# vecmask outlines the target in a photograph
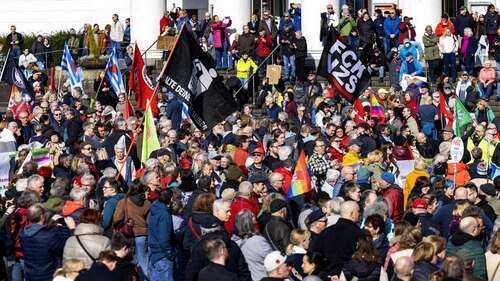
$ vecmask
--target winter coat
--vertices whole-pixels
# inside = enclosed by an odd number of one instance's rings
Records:
[[[210,281],[214,280],[223,281],[235,281],[239,280],[238,275],[234,273],[229,271],[222,265],[211,262],[199,272],[198,276],[198,281]]]
[[[175,237],[174,233],[171,209],[164,204],[157,200],[151,206],[150,211],[150,215],[148,219],[148,226],[147,230],[148,234],[149,259],[152,265],[154,264],[162,259],[166,258],[169,260],[173,260],[175,255],[174,242]]]
[[[467,262],[474,261],[474,266],[472,271],[473,275],[486,281],[486,263],[485,254],[481,244],[481,241],[476,239],[472,236],[459,230],[453,235],[452,235],[448,241],[446,249],[447,255],[456,255],[460,253],[467,253],[464,258],[464,261]]]
[[[32,44],[30,52],[36,57],[38,61],[43,62],[45,61],[44,46],[43,42],[36,41]]]
[[[114,271],[110,271],[107,266],[100,262],[95,262],[89,270],[82,273],[78,275],[75,281],[93,281],[97,280],[116,281],[120,281],[120,275],[116,272]]]
[[[257,49],[256,53],[258,57],[262,57],[262,58],[266,57],[271,54],[273,43],[272,38],[267,32],[263,39],[260,35],[257,39]],[[265,39],[265,43],[264,41]]]
[[[464,163],[458,163],[457,166],[457,172],[455,176],[454,173],[454,168],[455,164],[449,162],[448,167],[448,173],[447,178],[455,181],[456,186],[460,186],[468,182],[471,178],[468,171],[468,166]]]
[[[412,75],[413,72],[411,71],[410,70],[409,62],[403,59],[400,70],[399,78],[400,82],[403,78],[404,74]],[[423,68],[418,60],[414,59],[413,58],[413,63],[415,75],[420,76],[424,75],[424,73]]]
[[[391,18],[390,16],[386,18],[384,22],[384,28],[385,36],[390,39],[390,35],[393,34],[395,35],[395,38],[398,38],[399,32],[399,28],[400,18],[398,17]]]
[[[446,20],[448,21],[443,24],[440,20],[439,23],[437,25],[435,29],[435,32],[436,36],[440,37],[443,35],[446,28],[450,29],[451,34],[455,34],[455,29],[453,23],[452,24],[451,20]]]
[[[74,219],[77,224],[80,222],[80,215],[85,209],[84,205],[80,203],[67,200],[69,201],[66,201],[63,207],[62,212],[63,216],[70,216]]]
[[[404,197],[404,204],[405,208],[406,208],[409,198],[410,200],[409,196],[413,189],[417,178],[423,176],[428,178],[430,177],[429,173],[425,170],[412,170],[406,177],[405,184],[403,189]]]
[[[81,223],[75,228],[74,235],[67,240],[64,247],[63,260],[74,259],[78,259],[83,261],[86,269],[89,269],[102,251],[109,249],[110,245],[110,239],[103,235],[103,229],[98,225],[86,223]],[[79,243],[77,238],[79,238],[81,243]]]
[[[59,213],[62,209],[64,205],[65,202],[63,198],[61,197],[50,197],[44,204],[44,206],[47,210],[48,211],[52,213]]]
[[[270,28],[265,19],[260,20],[259,26],[258,30],[264,29],[266,33],[266,35],[270,35],[274,40],[277,37],[278,33],[278,28],[276,25],[274,18],[271,17],[270,20]]]
[[[359,34],[359,39],[362,43],[363,42],[370,44],[373,44],[375,41],[376,33],[374,25],[372,20],[368,19],[367,21],[361,20],[360,20],[358,25],[357,27]]]
[[[193,247],[200,241],[202,237],[201,226],[204,222],[214,220],[214,218],[212,214],[201,212],[192,212],[190,216],[186,218],[187,227],[184,234],[182,239],[183,249],[188,252],[191,252]],[[191,197],[193,197],[194,193],[193,194]]]
[[[414,267],[412,279],[412,281],[428,281],[430,278],[431,274],[439,270],[439,268],[435,265],[428,262],[420,261],[422,262],[417,262]]]
[[[236,63],[236,66],[237,78],[247,79],[250,75],[256,71],[258,67],[253,60],[250,57],[245,60],[244,58],[240,58]]]
[[[296,38],[294,32],[291,30],[287,31],[289,32],[284,31],[280,32],[279,41],[281,45],[280,52],[282,56],[291,56],[295,54],[295,50],[294,45]]]
[[[211,25],[213,37],[213,44],[214,48],[223,48],[223,44],[227,43],[228,37],[227,39],[226,28],[230,26],[231,26],[232,21],[230,20],[219,21],[215,22],[214,21]]]
[[[468,49],[464,50],[465,54],[464,56],[462,48],[465,37],[462,40],[462,45],[460,48],[460,53],[459,51],[460,57],[462,62],[466,64],[474,65],[474,56],[477,50],[478,46],[478,40],[473,36],[471,36],[470,38],[469,36],[467,48]]]
[[[495,82],[496,80],[496,72],[495,68],[491,67],[487,68],[485,67],[483,68],[482,68],[479,74],[479,80],[483,83],[485,83],[489,81]]]
[[[344,275],[345,279],[340,278],[340,280],[351,280],[356,277],[358,281],[371,281],[388,280],[387,276],[381,265],[377,263],[370,263],[362,261],[352,259],[346,263],[343,268],[342,273]]]
[[[264,237],[260,235],[255,235],[249,238],[245,239],[241,239],[240,237],[233,235],[232,240],[239,246],[244,257],[247,263],[251,274],[252,280],[260,280],[266,276],[266,271],[264,265],[264,260],[267,255],[273,251],[270,245]]]
[[[295,45],[296,44],[295,54],[296,58],[303,58],[307,57],[307,43],[305,37],[301,37],[300,39],[296,39]]]
[[[497,35],[497,30],[499,26],[499,16],[497,12],[496,11],[492,13],[491,12],[487,12],[485,16],[485,28],[486,34],[490,35],[493,34]]]
[[[426,212],[426,213],[416,215],[420,223],[421,227],[421,231],[423,236],[434,235],[440,235],[439,225],[436,224],[433,220],[433,219],[432,215]]]
[[[253,52],[256,46],[255,37],[253,34],[249,33],[245,34],[241,34],[238,39],[237,45],[237,49],[240,53],[245,52],[246,52],[251,55]]]
[[[365,233],[360,229],[356,223],[340,217],[337,223],[327,228],[319,235],[318,242],[314,244],[314,248],[310,251],[315,251],[320,253],[327,258],[329,262],[328,267],[328,271],[329,275],[339,275],[345,263],[351,259],[356,247],[357,240]]]
[[[229,256],[225,268],[229,271],[236,274],[238,276],[238,280],[243,281],[251,281],[251,275],[244,257],[238,245],[233,241],[230,238],[227,234],[221,231],[217,231],[204,235],[201,240],[196,243],[191,252],[191,258],[186,267],[185,280],[188,281],[194,281],[198,280],[199,271],[209,264],[209,262],[203,249],[203,245],[206,240],[215,239],[222,239],[225,243]]]
[[[475,24],[474,25],[474,20],[472,16],[468,13],[464,14],[466,15],[459,14],[456,16],[454,24],[455,26],[456,34],[462,37],[464,36],[464,30],[466,27],[473,28]]]
[[[440,53],[438,43],[439,43],[439,39],[433,32],[430,36],[426,33],[425,33],[422,38],[423,43],[424,47],[424,57],[427,61],[440,59]]]
[[[227,222],[225,222],[225,228],[227,233],[232,234],[233,230],[234,219],[241,210],[246,209],[248,210],[257,217],[259,212],[259,206],[253,201],[243,197],[238,197],[233,200],[233,201],[230,208],[230,216]]]
[[[111,232],[112,228],[113,216],[115,212],[118,202],[124,198],[126,194],[120,193],[117,194],[107,199],[104,204],[102,226],[104,229],[105,233]]]
[[[320,14],[321,21],[320,24],[320,39],[321,41],[328,36],[329,28],[329,17],[328,13],[324,12]],[[332,22],[333,27],[337,27],[339,22],[339,18],[337,13],[333,11],[333,24]]]
[[[147,235],[147,226],[146,219],[149,213],[150,209],[150,202],[145,199],[144,194],[138,194],[139,196],[135,195],[130,197],[128,196],[118,202],[115,212],[113,216],[113,224],[117,223],[122,222],[125,216],[125,201],[127,201],[127,212],[128,216],[133,222],[133,230],[135,236],[143,236]]]
[[[390,218],[394,221],[397,221],[402,217],[404,208],[403,209],[404,202],[403,193],[400,188],[399,188],[395,186],[390,186],[383,191],[383,197],[387,199],[390,203],[391,208],[390,209],[389,214]]]
[[[409,39],[411,41],[415,41],[416,33],[414,27],[404,22],[400,22],[399,26],[398,27],[399,32],[398,39],[398,43],[401,44],[403,43],[405,39]]]
[[[500,253],[493,254],[491,251],[489,251],[485,253],[486,265],[487,271],[488,281],[493,281],[497,280],[500,276],[500,268],[499,270],[498,266],[500,263]],[[496,269],[496,274],[495,272]]]
[[[65,243],[72,233],[68,228],[64,227],[47,228],[47,226],[39,224],[31,224],[25,228],[21,235],[21,248],[24,255],[24,265],[25,281],[43,281],[52,280],[53,274],[57,268],[59,259],[62,255]]]
[[[280,217],[276,216],[271,216],[270,220],[266,225],[263,231],[263,235],[272,247],[274,251],[279,251],[283,254],[286,254],[286,249],[290,242],[290,233],[292,228],[286,220]]]
[[[345,37],[349,36],[352,31],[356,29],[356,23],[355,19],[351,17],[349,18],[342,16],[339,21],[339,25],[338,27],[340,30],[340,34]]]

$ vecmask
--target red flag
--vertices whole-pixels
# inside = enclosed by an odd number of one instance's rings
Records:
[[[355,103],[354,101],[354,108],[353,113],[354,111],[354,122],[357,124],[364,122],[364,119],[366,115],[366,113],[359,99],[356,99]]]
[[[56,93],[55,76],[55,69],[56,68],[52,67],[50,69],[50,81],[49,90],[51,94],[52,94]]]
[[[446,127],[452,128],[453,126],[454,119],[453,114],[450,109],[445,99],[444,95],[440,93],[440,111],[445,119],[446,121]]]
[[[129,88],[134,92],[136,99],[138,107],[146,111],[147,103],[148,99],[150,99],[152,112],[155,116],[158,112],[156,95],[154,95],[154,86],[149,78],[146,73],[146,68],[140,51],[136,43],[131,69],[129,80]]]
[[[133,116],[135,115],[134,112],[132,105],[130,103],[128,96],[128,94],[125,94],[125,105],[124,114],[124,118],[127,119],[131,116]]]

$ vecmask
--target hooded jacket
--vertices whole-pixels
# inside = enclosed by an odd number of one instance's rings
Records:
[[[58,265],[58,260],[62,255],[65,243],[68,238],[72,233],[67,227],[61,227],[49,228],[44,225],[35,223],[27,226],[22,233],[20,240],[22,252],[24,253],[24,263],[25,281],[43,281],[52,280],[55,271]]]
[[[466,262],[474,261],[473,275],[486,281],[486,264],[485,253],[481,245],[481,241],[477,240],[472,236],[459,230],[455,234],[451,236],[447,244],[447,248],[446,249],[447,255],[457,255],[461,253],[466,253],[464,260]]]
[[[421,261],[423,262],[418,262],[415,264],[412,279],[412,281],[428,281],[432,273],[433,273],[439,270],[439,268],[435,265],[428,262],[425,262]]]
[[[351,280],[355,277],[360,281],[379,281],[381,277],[381,273],[382,269],[381,265],[374,263],[370,263],[362,261],[352,259],[345,264],[342,272],[346,278],[346,280]]]
[[[64,205],[62,209],[62,212],[63,216],[71,216],[78,225],[80,221],[80,215],[85,209],[84,205],[82,203],[69,200],[67,200]]]
[[[124,219],[125,215],[125,201],[126,201],[128,217],[133,220],[134,225],[133,226],[134,236],[143,236],[147,235],[147,228],[146,219],[149,213],[151,203],[145,199],[145,193],[141,193],[128,197],[126,197],[118,202],[115,212],[113,216],[113,224],[120,222]]]
[[[118,202],[124,198],[126,196],[122,193],[119,193],[107,199],[104,204],[102,226],[104,229],[105,233],[109,232],[112,228],[113,223],[113,216],[115,212]]]
[[[103,235],[103,229],[98,225],[87,223],[81,223],[75,228],[74,235],[68,239],[64,247],[63,258],[64,260],[73,259],[77,259],[82,260],[85,264],[85,268],[89,269],[102,251],[109,249],[111,240]],[[77,237],[80,239],[81,245],[78,241]],[[87,251],[92,257],[91,257],[85,252]]]

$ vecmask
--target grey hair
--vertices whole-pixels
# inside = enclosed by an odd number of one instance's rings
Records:
[[[39,198],[38,194],[33,191],[31,191],[27,190],[27,191],[22,192],[18,199],[17,198],[17,203],[18,207],[23,208],[28,208],[33,205],[40,202],[40,198]]]
[[[255,227],[253,221],[253,214],[247,209],[243,209],[235,216],[233,228],[233,233],[239,237],[245,239],[245,238],[249,238],[255,234]]]
[[[239,184],[238,193],[242,195],[247,196],[251,194],[252,186],[252,184],[248,181],[244,181]]]
[[[140,180],[140,182],[144,185],[148,185],[151,180],[153,177],[154,175],[155,177],[156,172],[152,171],[149,171],[144,174],[144,175]]]
[[[104,169],[103,173],[103,177],[108,178],[112,178],[117,176],[117,171],[116,169],[111,167],[108,167]]]
[[[94,185],[96,181],[95,180],[94,176],[92,174],[86,173],[81,177],[81,181],[85,181],[91,183],[89,184]]]
[[[35,223],[39,222],[41,217],[45,215],[46,211],[46,210],[42,204],[40,203],[36,203],[28,208],[28,218],[31,222]]]
[[[28,183],[27,184],[28,180],[26,178],[22,178],[22,179],[17,180],[15,185],[16,191],[21,192],[25,191],[27,189]]]
[[[65,195],[66,191],[66,185],[67,187],[70,183],[70,181],[66,178],[56,178],[54,182],[52,183],[51,188],[49,194],[54,197],[62,197]]]
[[[306,276],[302,281],[321,281],[323,280],[319,277],[315,275],[308,275],[310,276]]]
[[[221,209],[222,207],[223,209],[224,204],[228,204],[228,202],[222,199],[218,199],[213,202],[213,213],[215,213]]]
[[[355,201],[346,201],[341,204],[341,209],[340,213],[341,217],[348,217],[356,208],[360,208],[359,207]]]
[[[353,120],[350,120],[346,121],[345,127],[347,127],[349,125],[353,127],[357,126],[356,125],[356,124]]]
[[[77,175],[82,176],[86,174],[90,173],[90,170],[88,165],[84,163],[85,164],[82,164],[78,165],[76,172]]]
[[[137,122],[137,117],[133,116],[130,116],[126,121],[128,127],[131,127],[131,124],[135,122]]]
[[[118,129],[123,126],[127,124],[126,123],[125,119],[121,118],[118,118],[115,122],[115,129]]]
[[[72,201],[80,201],[84,199],[86,195],[86,193],[85,189],[77,187],[78,188],[73,188],[70,193],[69,196]]]
[[[149,158],[144,164],[145,170],[150,170],[160,165],[160,163],[158,159],[154,158]]]
[[[341,197],[335,197],[334,199],[330,200],[331,208],[333,214],[340,214],[341,210],[341,205],[346,201]]]
[[[35,106],[33,109],[33,110],[32,114],[35,115],[43,114],[43,109],[39,106]]]
[[[364,212],[364,216],[365,218],[371,215],[377,214],[385,218],[389,209],[386,203],[382,201],[377,201],[367,206]]]
[[[31,189],[30,187],[36,182],[43,184],[44,180],[44,178],[42,176],[38,175],[35,174],[30,176],[27,181],[27,188],[30,189]]]

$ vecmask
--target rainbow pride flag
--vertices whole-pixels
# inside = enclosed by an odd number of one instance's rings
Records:
[[[307,167],[307,163],[304,151],[301,152],[297,161],[290,186],[287,192],[287,197],[289,198],[297,196],[311,191],[311,181]]]
[[[36,162],[38,165],[38,167],[43,167],[47,166],[52,167],[53,165],[52,160],[49,154],[49,148],[41,148],[37,149],[32,149],[31,153],[32,161]]]
[[[374,95],[370,95],[370,115],[371,117],[384,118],[385,116],[384,110],[383,109],[378,100]]]

